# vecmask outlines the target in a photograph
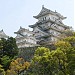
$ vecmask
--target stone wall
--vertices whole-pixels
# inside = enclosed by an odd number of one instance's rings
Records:
[[[25,61],[31,61],[32,57],[33,58],[35,51],[38,47],[26,47],[24,48],[20,48],[19,51],[18,57],[22,57]],[[43,46],[50,49],[51,50],[55,50],[55,46],[53,44],[48,46]]]
[[[19,51],[18,57],[22,57],[25,61],[30,61],[34,55],[34,53],[37,48],[38,47],[26,47],[24,48],[20,48]]]

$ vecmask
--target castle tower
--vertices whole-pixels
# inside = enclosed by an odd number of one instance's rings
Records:
[[[37,16],[32,16],[36,19],[38,19],[38,20],[35,24],[31,25],[28,26],[34,29],[33,30],[35,38],[39,40],[38,43],[41,45],[48,45],[54,42],[56,42],[60,37],[58,36],[64,32],[64,30],[65,30],[69,28],[69,27],[63,24],[62,20],[66,19],[67,18],[63,16],[59,13],[55,11],[52,11],[48,9],[43,6],[42,5],[42,10],[40,12]]]
[[[5,38],[5,39],[9,37],[4,33],[3,28],[0,32],[0,40],[1,38]]]
[[[18,48],[31,47],[33,47],[37,45],[36,42],[36,40],[34,36],[33,37],[33,32],[28,30],[29,29],[27,29],[20,27],[20,28],[17,32],[13,32],[18,35],[15,37],[17,46],[18,46]]]

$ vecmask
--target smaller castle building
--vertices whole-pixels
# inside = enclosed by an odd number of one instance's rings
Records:
[[[5,38],[5,39],[9,37],[4,33],[3,28],[0,32],[0,40],[1,38]]]
[[[28,30],[29,29],[27,29],[20,27],[20,28],[17,32],[13,32],[18,35],[15,37],[16,39],[16,43],[18,47],[18,48],[31,47],[38,45],[36,44],[36,40],[37,41],[33,35],[33,32]]]

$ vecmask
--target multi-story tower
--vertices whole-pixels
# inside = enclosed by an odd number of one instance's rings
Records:
[[[9,37],[3,32],[5,31],[1,30],[0,33],[0,40],[1,38],[5,38],[5,39]]]
[[[33,37],[33,32],[28,30],[29,29],[27,29],[20,27],[20,28],[17,32],[13,32],[18,35],[15,37],[17,46],[18,46],[18,48],[31,47],[38,45],[36,44],[36,40],[34,36]]]
[[[48,9],[43,6],[42,5],[42,10],[40,12],[37,16],[32,16],[37,19],[38,19],[38,23],[37,21],[35,24],[28,26],[34,29],[33,30],[35,38],[39,40],[38,42],[39,44],[48,45],[56,41],[60,38],[59,35],[63,33],[63,31],[69,28],[69,27],[63,24],[62,20],[66,19],[67,18],[63,16],[59,13],[55,11],[55,12]]]

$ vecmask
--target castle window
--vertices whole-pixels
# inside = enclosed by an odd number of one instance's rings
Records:
[[[44,17],[43,20],[44,22]]]
[[[39,31],[34,32],[37,33],[39,33]]]
[[[54,16],[53,19],[54,20],[55,20]]]
[[[45,19],[46,21],[46,16]]]
[[[44,16],[43,21],[46,20],[46,16],[45,18]]]

